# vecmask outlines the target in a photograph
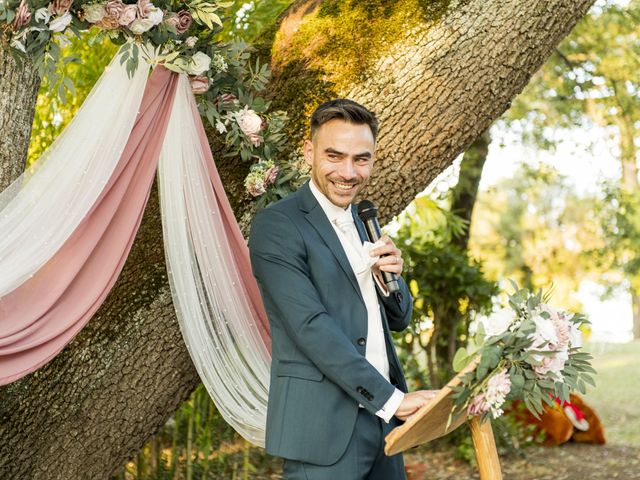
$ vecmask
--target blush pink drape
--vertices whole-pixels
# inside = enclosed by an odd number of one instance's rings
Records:
[[[0,298],[0,384],[7,384],[39,368],[63,349],[87,322],[105,300],[123,267],[138,229],[153,181],[175,94],[178,76],[163,67],[157,67],[147,82],[139,113],[128,141],[114,172],[94,206],[56,254],[28,280],[8,294]]]

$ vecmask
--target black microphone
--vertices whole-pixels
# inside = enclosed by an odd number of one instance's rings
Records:
[[[377,217],[377,209],[371,201],[363,200],[358,205],[358,215],[364,224],[369,239],[373,244],[381,238],[381,231]],[[391,272],[387,272],[380,270],[381,274],[389,292],[390,293],[394,293],[399,292],[400,288],[398,282],[398,278],[396,274]],[[388,256],[389,254],[383,255]]]

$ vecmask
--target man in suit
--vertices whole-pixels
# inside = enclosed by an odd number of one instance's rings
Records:
[[[409,325],[413,300],[404,280],[399,276],[400,291],[390,295],[382,281],[380,271],[402,273],[402,256],[391,240],[385,235],[370,252],[362,243],[366,236],[363,224],[357,217],[353,200],[370,177],[375,159],[375,143],[378,127],[375,115],[357,102],[340,99],[321,104],[311,116],[311,139],[304,144],[305,161],[311,166],[311,180],[294,193],[259,212],[252,222],[249,244],[252,266],[270,322],[272,341],[272,359],[266,435],[266,452],[284,458],[283,470],[286,480],[393,480],[405,478],[402,454],[387,457],[383,452],[384,438],[391,429],[400,424],[436,394],[429,391],[407,392],[407,387],[389,330],[402,331]]]

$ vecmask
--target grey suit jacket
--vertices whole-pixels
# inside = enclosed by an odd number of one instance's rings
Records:
[[[272,360],[267,418],[266,449],[269,454],[291,459],[323,465],[335,463],[345,451],[352,434],[360,403],[371,413],[378,411],[391,396],[396,386],[406,393],[407,387],[389,330],[402,331],[410,324],[412,300],[405,281],[400,279],[401,292],[387,297],[378,294],[390,370],[391,384],[366,360],[367,312],[357,281],[338,237],[307,183],[294,193],[259,212],[252,222],[249,244],[253,272],[259,286],[270,323],[272,339]],[[365,238],[364,226],[351,207],[361,238]]]

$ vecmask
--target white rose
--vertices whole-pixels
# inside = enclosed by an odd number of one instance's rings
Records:
[[[148,13],[147,19],[151,20],[153,23],[153,25],[157,25],[161,23],[163,21],[164,15],[163,11],[160,9],[156,7],[151,7],[149,15]]]
[[[534,340],[533,347],[540,347],[547,343],[557,344],[558,340],[555,328],[553,323],[550,319],[546,319],[539,315],[533,315],[532,319],[536,327],[536,331],[533,335]]]
[[[51,10],[50,12],[48,8],[44,7],[39,9],[35,11],[35,17],[36,21],[43,21],[45,24],[48,23],[52,15]]]
[[[63,15],[55,18],[49,23],[49,30],[55,32],[61,32],[66,29],[71,22],[72,18],[71,14],[68,12]]]
[[[245,107],[242,111],[238,112],[236,116],[236,120],[239,126],[243,133],[249,136],[257,134],[261,130],[262,126],[262,120],[260,116],[256,114],[256,112]]]
[[[506,332],[515,319],[515,312],[510,308],[502,308],[502,309],[494,313],[489,317],[485,317],[478,322],[483,325],[486,337],[498,336]]]
[[[104,4],[91,4],[84,7],[84,19],[90,23],[96,23],[102,20],[106,14]]]
[[[137,35],[140,35],[145,32],[151,29],[154,25],[153,21],[148,18],[144,19],[135,19],[132,23],[128,25],[128,29],[133,33]]]
[[[185,39],[185,43],[188,47],[193,48],[197,42],[198,38],[195,36],[191,36]]]
[[[186,65],[186,73],[193,75],[200,75],[205,72],[209,70],[211,61],[210,57],[202,52],[198,52],[190,58],[193,60]]]

